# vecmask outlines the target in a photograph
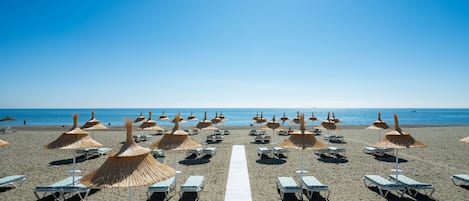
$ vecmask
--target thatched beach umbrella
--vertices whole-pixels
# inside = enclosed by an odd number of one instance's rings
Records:
[[[170,120],[170,118],[165,114],[164,109],[161,116],[160,114],[159,120]]]
[[[175,150],[173,151],[182,150],[187,150],[201,147],[201,145],[194,141],[190,139],[188,133],[183,130],[179,127],[179,123],[178,118],[181,116],[177,115],[176,118],[175,124],[171,132],[167,133],[164,134],[162,138],[151,145],[150,144],[150,149]]]
[[[380,141],[373,145],[373,147],[380,148],[393,148],[395,149],[396,167],[395,171],[396,173],[396,178],[397,178],[399,170],[398,151],[400,149],[410,148],[414,148],[427,147],[427,145],[414,139],[411,135],[411,134],[404,131],[400,128],[398,120],[398,116],[394,113],[394,122],[395,120],[394,130],[389,132],[385,134],[384,138]]]
[[[465,138],[461,139],[458,141],[469,144],[469,137],[467,137]]]
[[[198,119],[197,118],[193,113],[192,111],[191,113],[187,118],[187,120],[192,121],[197,121]]]
[[[214,118],[212,120],[211,118],[211,122],[214,124],[217,124],[222,123],[222,119],[218,117],[218,113],[216,111],[216,114]]]
[[[263,112],[261,112],[261,115],[255,120],[254,121],[255,124],[262,124],[267,122],[267,118],[266,120],[263,116]]]
[[[315,126],[315,122],[319,120],[317,118],[314,114],[314,112],[312,112],[310,118],[309,116],[309,120],[313,122],[313,129]]]
[[[257,111],[256,114],[252,119],[254,121],[255,121],[259,118],[259,114]]]
[[[100,121],[95,118],[94,111],[92,111],[91,114],[91,119],[86,122],[81,128],[81,129],[86,130],[103,130],[108,129],[107,127],[103,125]]]
[[[219,118],[220,118],[223,122],[226,118],[221,111],[220,114]]]
[[[198,122],[198,124],[194,127],[197,129],[202,129],[206,128],[210,126],[212,126],[212,122],[209,120],[207,120],[206,112],[204,112],[204,117],[202,121]]]
[[[5,141],[0,139],[0,147],[9,145],[9,142]]]
[[[7,116],[5,117],[1,119],[0,118],[0,122],[3,121],[12,121],[17,119],[9,116]]]
[[[275,120],[275,115],[273,115],[272,120],[267,122],[265,128],[272,129],[273,131],[272,140],[271,144],[276,144],[274,143],[275,129],[277,129],[281,127],[279,122]]]
[[[337,118],[335,116],[334,112],[332,112],[332,117],[333,118],[329,119],[335,123],[340,123],[341,121]]]
[[[328,112],[328,115],[326,120],[322,121],[320,125],[315,128],[321,129],[325,129],[329,131],[330,130],[338,130],[340,129],[336,126],[335,122],[330,119],[330,112]]]
[[[293,118],[291,122],[293,122],[295,124],[300,124],[300,116],[299,118],[300,112],[298,111],[297,110],[297,114],[295,118]]]
[[[286,148],[301,149],[301,170],[297,171],[300,173],[305,173],[306,171],[304,170],[303,161],[303,150],[306,149],[310,149],[315,150],[324,149],[328,147],[326,144],[321,142],[317,140],[313,134],[313,133],[306,131],[304,123],[304,115],[299,113],[300,125],[299,131],[295,131],[291,134],[289,138],[279,144],[280,147]]]
[[[285,112],[283,112],[283,116],[279,119],[282,121],[282,125],[285,124],[283,123],[289,119],[285,114]]]
[[[141,186],[147,186],[157,182],[165,180],[175,175],[175,170],[172,168],[157,161],[152,155],[150,149],[139,146],[133,139],[132,130],[132,120],[127,120],[125,125],[127,130],[126,139],[125,143],[118,151],[111,153],[104,163],[97,169],[83,176],[80,182],[85,185],[97,188],[121,188],[130,187],[130,197],[132,200],[132,187]]]
[[[178,112],[176,116],[172,119],[171,123],[175,123],[177,115],[178,117],[179,115],[178,119],[179,117],[179,123],[186,123],[186,122],[182,116],[181,116],[179,112]]]
[[[365,129],[378,130],[378,139],[380,139],[380,131],[382,130],[386,130],[391,129],[386,122],[381,120],[381,114],[382,113],[378,112],[378,119],[376,121],[372,122],[372,124]]]
[[[144,120],[143,122],[139,127],[140,129],[144,129],[149,127],[153,127],[153,126],[157,125],[157,122],[152,119],[152,112],[149,112],[148,118],[145,122]]]
[[[89,136],[88,132],[84,131],[78,127],[78,115],[74,113],[73,118],[73,126],[70,130],[66,132],[61,134],[57,139],[50,143],[43,146],[47,149],[52,149],[73,150],[100,147],[104,145],[96,141]],[[76,161],[75,152],[73,152],[73,166],[75,167]],[[75,168],[72,172],[73,177],[74,179]]]
[[[140,114],[134,121],[134,123],[142,123],[147,120],[145,116],[144,117],[141,111]]]

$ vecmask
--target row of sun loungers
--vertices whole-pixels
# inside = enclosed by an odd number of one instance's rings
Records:
[[[362,151],[367,154],[375,155],[379,155],[381,156],[387,153],[393,152],[395,150],[391,148],[378,148],[367,146],[365,147],[364,147]]]
[[[274,156],[279,157],[282,155],[286,157],[288,157],[288,149],[279,147],[274,147],[271,149],[267,147],[258,147],[257,149],[257,153],[259,157],[265,156],[270,157]]]
[[[322,183],[313,176],[301,176],[300,179],[300,185],[298,185],[292,177],[277,177],[276,182],[278,191],[282,200],[284,199],[285,192],[286,193],[293,193],[301,198],[302,198],[302,193],[303,189],[305,189],[307,193],[307,197],[311,200],[313,193],[316,192],[320,193],[321,191],[325,191],[327,192],[326,199],[330,198],[329,197],[330,191],[327,185],[322,184]]]
[[[206,138],[207,141],[222,141],[224,138],[224,136],[220,134],[211,134],[213,135],[208,135]]]
[[[377,187],[381,196],[386,197],[390,191],[396,191],[401,198],[406,191],[408,194],[415,197],[419,192],[431,197],[431,196],[435,190],[432,184],[428,183],[423,183],[401,174],[399,175],[389,175],[390,180],[384,178],[378,175],[365,175],[363,178],[366,187],[373,186],[373,185]],[[411,192],[415,190],[415,193]]]
[[[197,201],[199,197],[199,193],[203,190],[204,186],[205,179],[204,176],[189,176],[183,185],[180,186],[180,197],[182,198],[184,193],[196,193],[197,199]],[[169,194],[175,190],[176,188],[176,181],[175,176],[171,178],[154,184],[149,187],[148,190],[147,195],[149,199],[152,193],[164,193],[165,195],[164,201],[165,200],[169,199]]]
[[[327,140],[331,142],[343,142],[344,140],[344,136],[340,135],[324,135],[324,140]]]
[[[345,148],[331,147],[326,148],[328,149],[322,149],[314,151],[315,154],[318,155],[328,154],[332,155],[337,156],[342,153],[345,154],[346,152]]]
[[[271,136],[267,135],[256,135],[254,138],[255,142],[258,143],[269,143],[271,140]]]
[[[205,148],[200,148],[188,150],[187,153],[188,157],[190,155],[194,155],[199,156],[203,154],[207,155],[211,155],[212,156],[216,154],[216,149],[217,151],[216,147],[203,147]]]
[[[112,150],[112,148],[102,147],[104,148],[89,148],[78,150],[76,150],[76,153],[79,154],[84,154],[86,158],[91,157],[97,155],[101,156],[105,154],[106,154]]]

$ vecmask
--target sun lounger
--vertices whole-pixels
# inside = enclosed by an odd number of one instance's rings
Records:
[[[453,183],[456,185],[469,185],[469,175],[463,174],[453,174],[451,178]]]
[[[181,199],[183,195],[186,192],[195,192],[197,195],[197,200],[199,197],[199,192],[203,190],[204,184],[204,176],[189,176],[189,177],[185,182],[180,188],[181,189],[180,194]]]
[[[404,185],[399,183],[393,182],[390,181],[378,175],[365,175],[363,178],[364,183],[367,187],[371,186],[371,184],[375,185],[378,189],[380,194],[382,197],[386,197],[389,192],[393,190],[397,191],[398,194],[401,198],[406,189]],[[386,193],[383,194],[383,190],[386,190]]]
[[[276,133],[278,133],[278,135],[288,135],[286,131],[282,130],[280,130]]]
[[[222,141],[224,138],[224,136],[220,134],[216,134],[215,136],[215,140],[218,141]]]
[[[207,155],[211,155],[212,156],[216,154],[216,149],[217,151],[216,147],[206,147],[202,149],[202,153]]]
[[[420,182],[401,174],[396,177],[396,175],[390,175],[390,179],[399,183],[403,184],[406,188],[409,194],[415,197],[420,190],[422,190],[424,191],[426,195],[431,196],[435,190],[431,183],[424,183]],[[415,195],[414,193],[413,195],[411,190],[415,190]],[[428,195],[427,190],[431,190],[431,191]]]
[[[340,153],[344,153],[346,152],[345,148],[329,147],[326,149],[315,150],[317,151],[313,152],[318,155],[327,154],[338,155]]]
[[[280,155],[281,154],[287,157],[288,157],[288,154],[289,150],[285,148],[279,147],[273,147],[272,151],[275,156],[279,157]]]
[[[285,199],[284,198],[284,194],[286,193],[290,193],[299,194],[300,199],[301,197],[301,193],[302,189],[301,186],[298,185],[292,177],[277,177],[276,184],[277,184],[277,188],[280,194],[281,200]]]
[[[272,152],[272,150],[266,147],[258,147],[257,149],[257,153],[259,157],[263,157],[261,156],[264,155],[270,157],[270,156]]]
[[[199,134],[199,130],[193,129],[195,130],[191,130],[189,134],[194,135],[195,135]]]
[[[43,186],[37,186],[34,191],[34,193],[38,200],[45,197],[48,193],[52,194],[55,199],[57,200],[64,197],[67,193],[75,193],[79,195],[80,200],[85,200],[87,197],[89,193],[90,189],[89,187],[79,183],[81,176],[75,176],[75,178],[71,177],[69,177],[65,179],[49,185]],[[40,197],[38,193],[43,193],[43,197]],[[85,193],[82,197],[81,193]],[[75,181],[75,183],[73,183],[73,179]],[[55,194],[58,193],[58,196]]]
[[[202,148],[197,148],[193,149],[187,150],[186,155],[187,153],[187,156],[193,155],[193,154],[197,156],[201,154],[202,152]]]
[[[384,155],[386,153],[391,152],[394,150],[391,148],[378,148],[366,146],[367,147],[364,147],[362,151],[367,154],[378,155]]]
[[[176,184],[176,182],[175,177],[172,177],[168,179],[163,181],[158,182],[150,186],[149,187],[147,193],[148,199],[150,198],[152,193],[158,192],[166,194],[165,195],[164,200],[168,200],[169,199],[168,195],[175,190]]]
[[[21,186],[24,182],[26,178],[24,175],[10,175],[12,176],[8,176],[1,178],[0,179],[0,187],[8,186],[12,186],[16,188],[18,186]],[[18,182],[18,185],[17,184]]]
[[[143,141],[147,141],[149,137],[150,138],[152,137],[149,135],[134,135],[135,142],[138,142],[136,143]]]
[[[251,131],[250,129],[249,135],[257,135],[257,130],[252,129]]]
[[[330,193],[328,186],[323,184],[313,176],[302,176],[300,180],[301,180],[301,182],[303,189],[306,189],[308,198],[310,201],[312,198],[313,193],[316,192],[320,193],[320,191],[327,191],[326,201],[327,200],[328,200]]]
[[[225,135],[230,135],[231,133],[231,131],[229,130],[224,130],[223,133]]]
[[[101,148],[89,148],[78,150],[76,150],[76,153],[79,154],[84,154],[87,158],[92,156],[97,155],[101,156],[107,153],[113,149],[110,148],[105,147]]]
[[[269,135],[263,135],[263,142],[266,143],[270,142],[271,140],[271,136]]]
[[[342,141],[344,140],[344,136],[340,135],[324,135],[324,139],[330,141]]]

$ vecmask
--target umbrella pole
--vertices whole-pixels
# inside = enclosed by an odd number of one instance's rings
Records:
[[[399,163],[398,159],[399,161],[398,154],[398,149],[395,149],[396,155],[395,153],[396,161],[396,167],[395,171],[396,179],[396,184],[398,180],[399,170],[400,172],[399,167]]]
[[[76,155],[74,151],[72,149],[73,153],[73,160],[72,158],[73,162],[72,175],[72,186],[76,185],[75,184],[75,179],[76,163]]]
[[[133,189],[131,186],[129,189],[129,200],[132,201],[133,199]]]

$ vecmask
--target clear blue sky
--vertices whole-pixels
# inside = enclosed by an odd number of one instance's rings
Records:
[[[469,1],[399,0],[318,1],[312,0],[228,0],[124,1],[112,0],[46,1],[19,1],[0,1],[0,65],[2,81],[0,108],[84,107],[88,108],[141,107],[412,107],[469,107]]]

